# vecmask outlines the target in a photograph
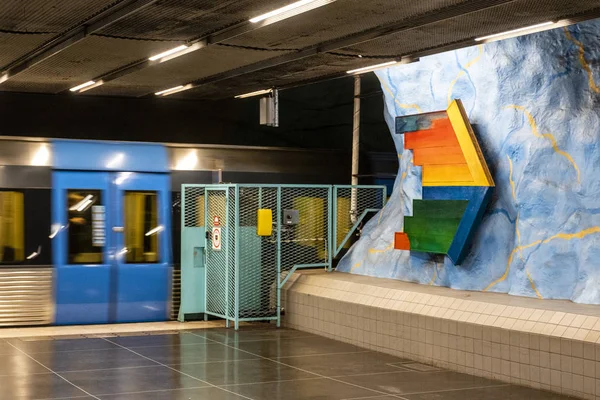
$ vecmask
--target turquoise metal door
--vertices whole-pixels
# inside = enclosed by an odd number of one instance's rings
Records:
[[[228,306],[230,302],[229,297],[233,292],[230,284],[229,257],[229,234],[228,230],[229,222],[228,208],[229,198],[227,188],[207,188],[205,198],[205,215],[206,237],[207,237],[205,266],[206,274],[205,287],[206,299],[206,314],[224,318],[229,325],[229,319],[233,317]]]

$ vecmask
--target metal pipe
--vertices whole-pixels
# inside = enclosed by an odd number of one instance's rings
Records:
[[[358,185],[359,163],[360,139],[360,110],[361,104],[360,100],[361,90],[361,80],[360,75],[355,75],[354,80],[354,103],[353,126],[352,149],[352,170],[351,185]],[[357,190],[356,188],[351,188],[351,201],[350,214],[352,224],[356,223],[358,207]]]

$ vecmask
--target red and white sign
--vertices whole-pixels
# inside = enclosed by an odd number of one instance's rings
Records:
[[[213,226],[220,226],[220,218],[219,216],[215,216],[214,219]]]
[[[221,228],[216,226],[212,228],[212,249],[216,251],[220,251],[221,249],[222,244],[221,235]]]

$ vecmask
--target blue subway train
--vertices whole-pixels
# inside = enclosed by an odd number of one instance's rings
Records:
[[[157,321],[165,321],[177,313],[179,285],[178,276],[180,229],[179,198],[181,183],[343,183],[347,181],[348,157],[343,153],[264,147],[212,146],[64,140],[48,140],[32,138],[0,138],[0,326],[92,324]]]

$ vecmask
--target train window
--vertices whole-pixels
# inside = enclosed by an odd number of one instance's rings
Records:
[[[8,191],[0,191],[0,263],[12,263],[24,261],[24,198],[23,193]]]
[[[126,256],[126,263],[157,263],[159,260],[159,235],[165,229],[159,224],[158,217],[158,201],[156,192],[152,192],[126,191],[124,197],[124,240],[127,251]]]
[[[103,261],[103,251],[105,244],[105,211],[100,190],[81,190],[67,190],[67,196],[68,222],[69,226],[68,231],[68,252],[70,264],[101,264]]]

